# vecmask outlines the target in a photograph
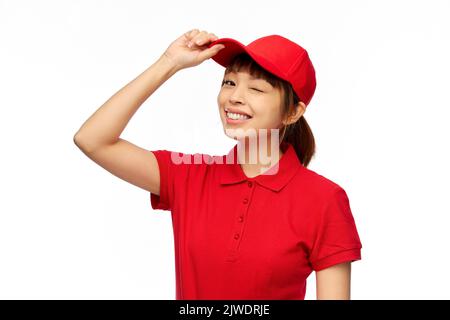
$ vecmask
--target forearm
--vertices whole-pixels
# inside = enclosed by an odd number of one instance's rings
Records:
[[[110,98],[97,110],[88,118],[74,136],[74,141],[78,147],[87,152],[90,152],[102,146],[114,143],[117,141],[131,118],[146,99],[178,70],[164,54],[159,59],[133,80],[117,92]]]

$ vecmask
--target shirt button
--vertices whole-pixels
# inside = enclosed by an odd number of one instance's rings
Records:
[[[234,239],[237,239],[235,240],[239,239],[239,233],[237,233],[234,235]]]
[[[248,203],[248,199],[246,197],[244,200],[243,198],[243,203],[246,204]]]
[[[248,183],[248,187],[251,188],[253,184],[250,180]]]
[[[239,222],[243,222],[244,219],[243,216],[240,216],[239,218]]]

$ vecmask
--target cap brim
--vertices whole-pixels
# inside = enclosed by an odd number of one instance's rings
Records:
[[[235,56],[242,53],[246,53],[259,65],[264,69],[268,71],[278,77],[285,80],[287,79],[285,75],[274,65],[269,61],[259,55],[255,53],[249,48],[238,41],[234,39],[230,38],[220,38],[210,43],[207,48],[209,48],[217,44],[224,44],[225,48],[222,49],[210,58],[226,68]]]
[[[226,68],[228,65],[235,56],[241,53],[247,53],[251,55],[243,44],[236,40],[229,38],[221,38],[211,42],[208,46],[208,48],[218,44],[224,44],[225,48],[221,49],[218,53],[210,58]]]

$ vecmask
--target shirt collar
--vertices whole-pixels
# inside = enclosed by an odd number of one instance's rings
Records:
[[[231,149],[227,155],[223,156],[224,165],[220,179],[220,183],[224,185],[238,183],[245,181],[255,181],[262,186],[277,192],[280,190],[290,181],[300,168],[304,168],[298,158],[294,148],[289,142],[283,141],[281,147],[283,154],[278,163],[270,167],[268,171],[253,178],[248,178],[243,171],[241,166],[237,160],[237,144]],[[269,174],[268,175],[269,170],[275,170],[278,164],[278,172],[275,174]],[[227,162],[227,156],[229,160],[233,160],[232,164]]]

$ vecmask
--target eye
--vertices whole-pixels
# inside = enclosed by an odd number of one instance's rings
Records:
[[[230,80],[223,80],[222,82],[222,86],[225,84],[229,83],[234,84],[234,82]],[[259,92],[263,92],[263,91],[253,87],[254,88],[250,88],[254,90],[255,90]]]
[[[222,85],[226,84],[228,82],[234,83],[232,81],[228,80],[223,80],[222,83]]]

